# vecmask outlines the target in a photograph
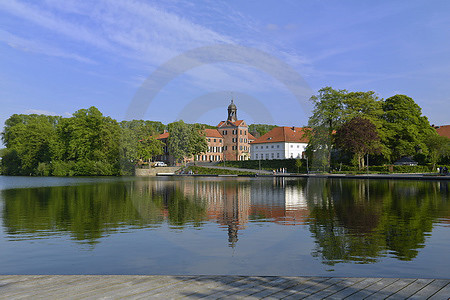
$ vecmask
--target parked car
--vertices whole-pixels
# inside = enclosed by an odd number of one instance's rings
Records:
[[[167,167],[167,164],[163,162],[159,161],[156,162],[155,163],[154,161],[153,166],[158,167]]]

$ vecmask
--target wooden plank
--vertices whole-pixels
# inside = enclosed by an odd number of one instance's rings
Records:
[[[413,282],[400,290],[396,293],[390,296],[388,299],[392,300],[399,299],[406,299],[410,297],[429,284],[434,280],[432,279],[418,279]]]
[[[254,288],[239,292],[239,293],[231,295],[231,299],[239,299],[245,296],[247,297],[244,299],[260,299],[275,293],[281,290],[286,286],[292,286],[292,280],[288,278],[282,277],[269,278],[271,279],[267,282],[262,282]]]
[[[449,280],[435,279],[430,283],[410,297],[410,299],[415,299],[419,300],[422,299],[426,299],[430,297],[449,283]]]
[[[352,294],[347,298],[345,299],[353,299],[355,300],[364,299],[369,296],[381,289],[382,289],[398,280],[398,278],[382,278],[381,280],[377,281],[361,290],[357,292]]]
[[[290,296],[286,297],[286,299],[296,299],[303,298],[308,296],[313,295],[321,291],[329,288],[336,284],[341,282],[345,280],[347,278],[329,278],[329,279],[311,286]]]
[[[309,300],[314,299],[323,299],[344,289],[347,287],[353,286],[355,284],[363,280],[365,278],[344,278],[342,281],[338,282],[331,286],[316,293],[309,295],[304,298]]]
[[[381,278],[364,278],[363,280],[351,286],[348,286],[341,290],[336,293],[329,296],[325,299],[339,300],[349,296],[356,293],[365,288],[381,280]]]
[[[446,286],[445,286],[436,293],[429,299],[433,300],[448,299],[450,298],[450,282],[449,280]]]
[[[293,295],[312,286],[322,282],[331,279],[328,277],[312,277],[310,278],[309,278],[305,281],[303,280],[299,282],[299,283],[292,287],[287,288],[279,292],[273,294],[268,298],[279,299]]]
[[[186,292],[184,296],[188,297],[189,298],[201,298],[211,294],[218,291],[218,289],[222,289],[222,286],[226,285],[231,284],[240,280],[244,279],[244,277],[242,276],[216,276],[216,278],[212,281],[203,284],[196,287],[192,291],[188,292]]]
[[[417,279],[399,279],[397,280],[391,284],[377,291],[365,299],[383,299],[387,298],[392,295],[393,295],[409,285],[415,281]]]

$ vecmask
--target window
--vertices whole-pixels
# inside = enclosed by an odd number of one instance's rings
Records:
[[[242,135],[242,130],[240,130],[240,134]]]
[[[223,133],[223,135],[227,135],[227,131],[225,130],[221,133]]]
[[[241,144],[243,141],[243,139],[241,137],[240,140]]]
[[[299,148],[299,145],[297,145],[297,148]]]
[[[265,155],[266,160],[267,159],[269,158],[269,154],[267,152]]]
[[[216,142],[216,139],[213,139],[214,142]]]
[[[293,154],[291,153],[290,157],[293,158]]]
[[[293,148],[293,145],[291,143],[290,147]]]
[[[208,138],[208,142],[212,141],[210,140],[212,139]]]
[[[278,151],[277,156],[278,159],[280,157],[280,153]]]
[[[219,139],[219,142],[222,143],[222,139]]]
[[[240,146],[239,149],[242,150],[242,146]]]
[[[274,148],[273,144],[271,147],[272,148]]]
[[[258,154],[255,154],[255,158],[258,159]]]
[[[247,143],[247,139],[244,139],[244,142]]]
[[[244,131],[244,135],[248,134],[247,133],[247,131]]]
[[[266,150],[268,147],[269,146],[266,146]]]
[[[278,149],[280,145],[277,145],[277,147]]]

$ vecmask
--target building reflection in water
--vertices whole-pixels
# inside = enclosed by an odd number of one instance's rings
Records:
[[[268,221],[283,225],[296,225],[303,224],[307,219],[309,214],[303,189],[297,186],[298,181],[290,181],[283,178],[276,178],[265,180],[254,180],[250,178],[241,178],[231,180],[217,179],[175,180],[155,181],[150,186],[163,195],[170,195],[168,188],[179,190],[186,197],[192,201],[205,205],[208,220],[216,222],[228,230],[228,240],[229,246],[234,248],[239,239],[239,231],[245,229],[248,222],[257,221]]]

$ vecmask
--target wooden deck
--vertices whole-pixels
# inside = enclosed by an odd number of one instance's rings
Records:
[[[96,299],[100,298],[153,299],[176,299],[180,298],[197,299],[217,299],[221,298],[234,299],[337,299],[450,299],[450,280],[436,279],[365,278],[308,277],[260,276],[156,276],[110,275],[4,275],[0,277],[0,299],[18,299],[22,298],[33,299],[82,299],[89,298]]]

